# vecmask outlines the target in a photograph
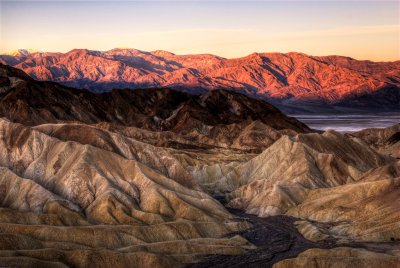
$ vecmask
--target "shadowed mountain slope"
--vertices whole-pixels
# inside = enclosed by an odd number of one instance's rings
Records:
[[[14,121],[29,125],[67,121],[78,121],[84,123],[110,122],[128,126],[134,126],[151,130],[172,130],[176,132],[189,131],[204,124],[212,126],[220,124],[226,125],[236,123],[241,123],[247,120],[258,120],[276,129],[290,129],[302,132],[310,131],[309,127],[294,119],[286,116],[273,106],[263,101],[252,99],[244,95],[228,91],[218,90],[199,96],[195,96],[169,89],[149,89],[132,91],[124,90],[114,90],[109,93],[98,94],[66,88],[54,83],[34,81],[18,70],[1,64],[0,104],[0,114]]]
[[[369,145],[374,149],[378,151],[383,153],[388,154],[400,160],[400,124],[397,124],[391,127],[380,129],[367,129],[357,132],[349,134],[351,136],[358,137]]]

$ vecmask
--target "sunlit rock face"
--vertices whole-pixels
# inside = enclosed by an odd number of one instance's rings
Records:
[[[229,194],[229,206],[246,210],[247,212],[261,216],[283,214],[291,207],[301,203],[307,194],[308,190],[318,188],[329,188],[357,181],[366,171],[384,164],[390,161],[363,145],[346,138],[342,135],[331,130],[322,134],[300,134],[293,137],[284,136],[277,141],[262,153],[248,162],[237,167],[236,170],[237,178],[248,180],[240,183],[243,185]]]
[[[247,256],[248,252],[259,249],[246,234],[254,227],[247,219],[240,219],[213,197],[218,196],[228,208],[234,208],[265,218],[281,215],[293,216],[297,218],[291,230],[298,230],[306,239],[320,243],[335,241],[333,249],[310,249],[293,258],[277,263],[277,268],[303,264],[307,267],[329,267],[334,259],[340,258],[341,267],[347,267],[358,261],[385,267],[399,260],[396,252],[379,253],[381,243],[390,248],[399,238],[399,202],[400,168],[398,158],[398,126],[379,130],[366,130],[346,135],[331,131],[320,133],[285,115],[269,103],[230,91],[216,90],[196,96],[170,89],[116,90],[101,95],[65,87],[56,83],[35,81],[21,71],[5,65],[0,66],[0,266],[23,267],[180,267],[203,261],[210,254],[225,256]],[[377,248],[364,249],[344,247],[372,241]],[[158,50],[157,55],[174,56]]]
[[[24,71],[32,77],[39,80],[58,82],[68,86],[90,89],[94,91],[109,91],[114,88],[125,88],[172,87],[197,94],[214,89],[232,89],[272,100],[288,111],[307,112],[314,112],[317,107],[319,111],[329,111],[332,106],[364,109],[395,109],[400,101],[400,62],[381,62],[361,61],[346,57],[338,56],[317,57],[299,53],[254,53],[245,57],[233,59],[227,59],[208,54],[190,55],[177,55],[164,51],[147,52],[134,49],[115,49],[107,51],[96,51],[85,49],[75,49],[65,53],[38,52],[22,50],[5,55],[0,55],[0,62],[11,65]]]

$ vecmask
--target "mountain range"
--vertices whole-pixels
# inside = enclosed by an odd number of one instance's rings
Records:
[[[200,94],[217,89],[228,89],[268,100],[288,113],[369,111],[374,110],[382,111],[397,110],[400,104],[400,61],[390,62],[379,62],[363,61],[341,56],[328,56],[320,57],[297,53],[256,53],[240,58],[228,59],[209,54],[187,55],[178,55],[162,50],[149,52],[133,49],[114,49],[107,51],[97,51],[85,49],[75,49],[65,53],[39,52],[28,50],[19,50],[0,56],[0,62],[21,69],[34,79],[57,82],[67,86],[89,90],[95,92],[106,92],[116,88],[127,88],[132,89],[162,87],[172,88],[195,94]]]

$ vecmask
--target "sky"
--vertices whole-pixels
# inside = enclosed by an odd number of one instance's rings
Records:
[[[359,59],[365,59],[377,61],[389,61],[400,60],[400,9],[398,1],[295,1],[184,1],[62,1],[58,0],[52,1],[8,1],[0,0],[0,53],[22,48],[27,48],[41,51],[66,52],[75,48],[86,48],[96,50],[108,50],[114,48],[134,48],[147,51],[165,50],[178,54],[188,54],[209,53],[228,58],[245,56],[254,52],[301,52],[313,55],[344,55]]]

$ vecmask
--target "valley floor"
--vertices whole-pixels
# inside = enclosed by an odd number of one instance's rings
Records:
[[[311,241],[306,239],[299,232],[296,226],[296,222],[302,219],[283,215],[275,216],[271,216],[267,218],[262,218],[249,214],[247,214],[240,210],[227,208],[229,212],[236,216],[238,221],[246,221],[251,223],[252,228],[241,232],[230,234],[231,236],[239,234],[257,247],[257,249],[250,250],[241,255],[211,255],[204,258],[201,262],[189,265],[186,267],[197,268],[203,268],[214,267],[218,268],[233,267],[239,268],[244,267],[248,268],[253,267],[272,267],[283,260],[295,258],[300,254],[308,250],[313,249],[329,250],[330,249],[365,250],[374,253],[385,253],[394,249],[400,251],[400,241],[380,242],[361,242],[339,243],[336,238],[331,237],[322,241]],[[346,253],[341,256],[342,260],[335,263],[341,267],[349,267],[357,261],[356,259],[346,259]],[[311,261],[307,264],[311,267]]]
[[[310,127],[314,129],[325,131],[331,129],[340,132],[351,132],[360,131],[364,129],[373,128],[386,128],[396,124],[400,121],[400,111],[398,112],[384,112],[357,114],[331,114],[323,115],[325,114],[293,115],[293,116],[299,120],[306,124]]]

